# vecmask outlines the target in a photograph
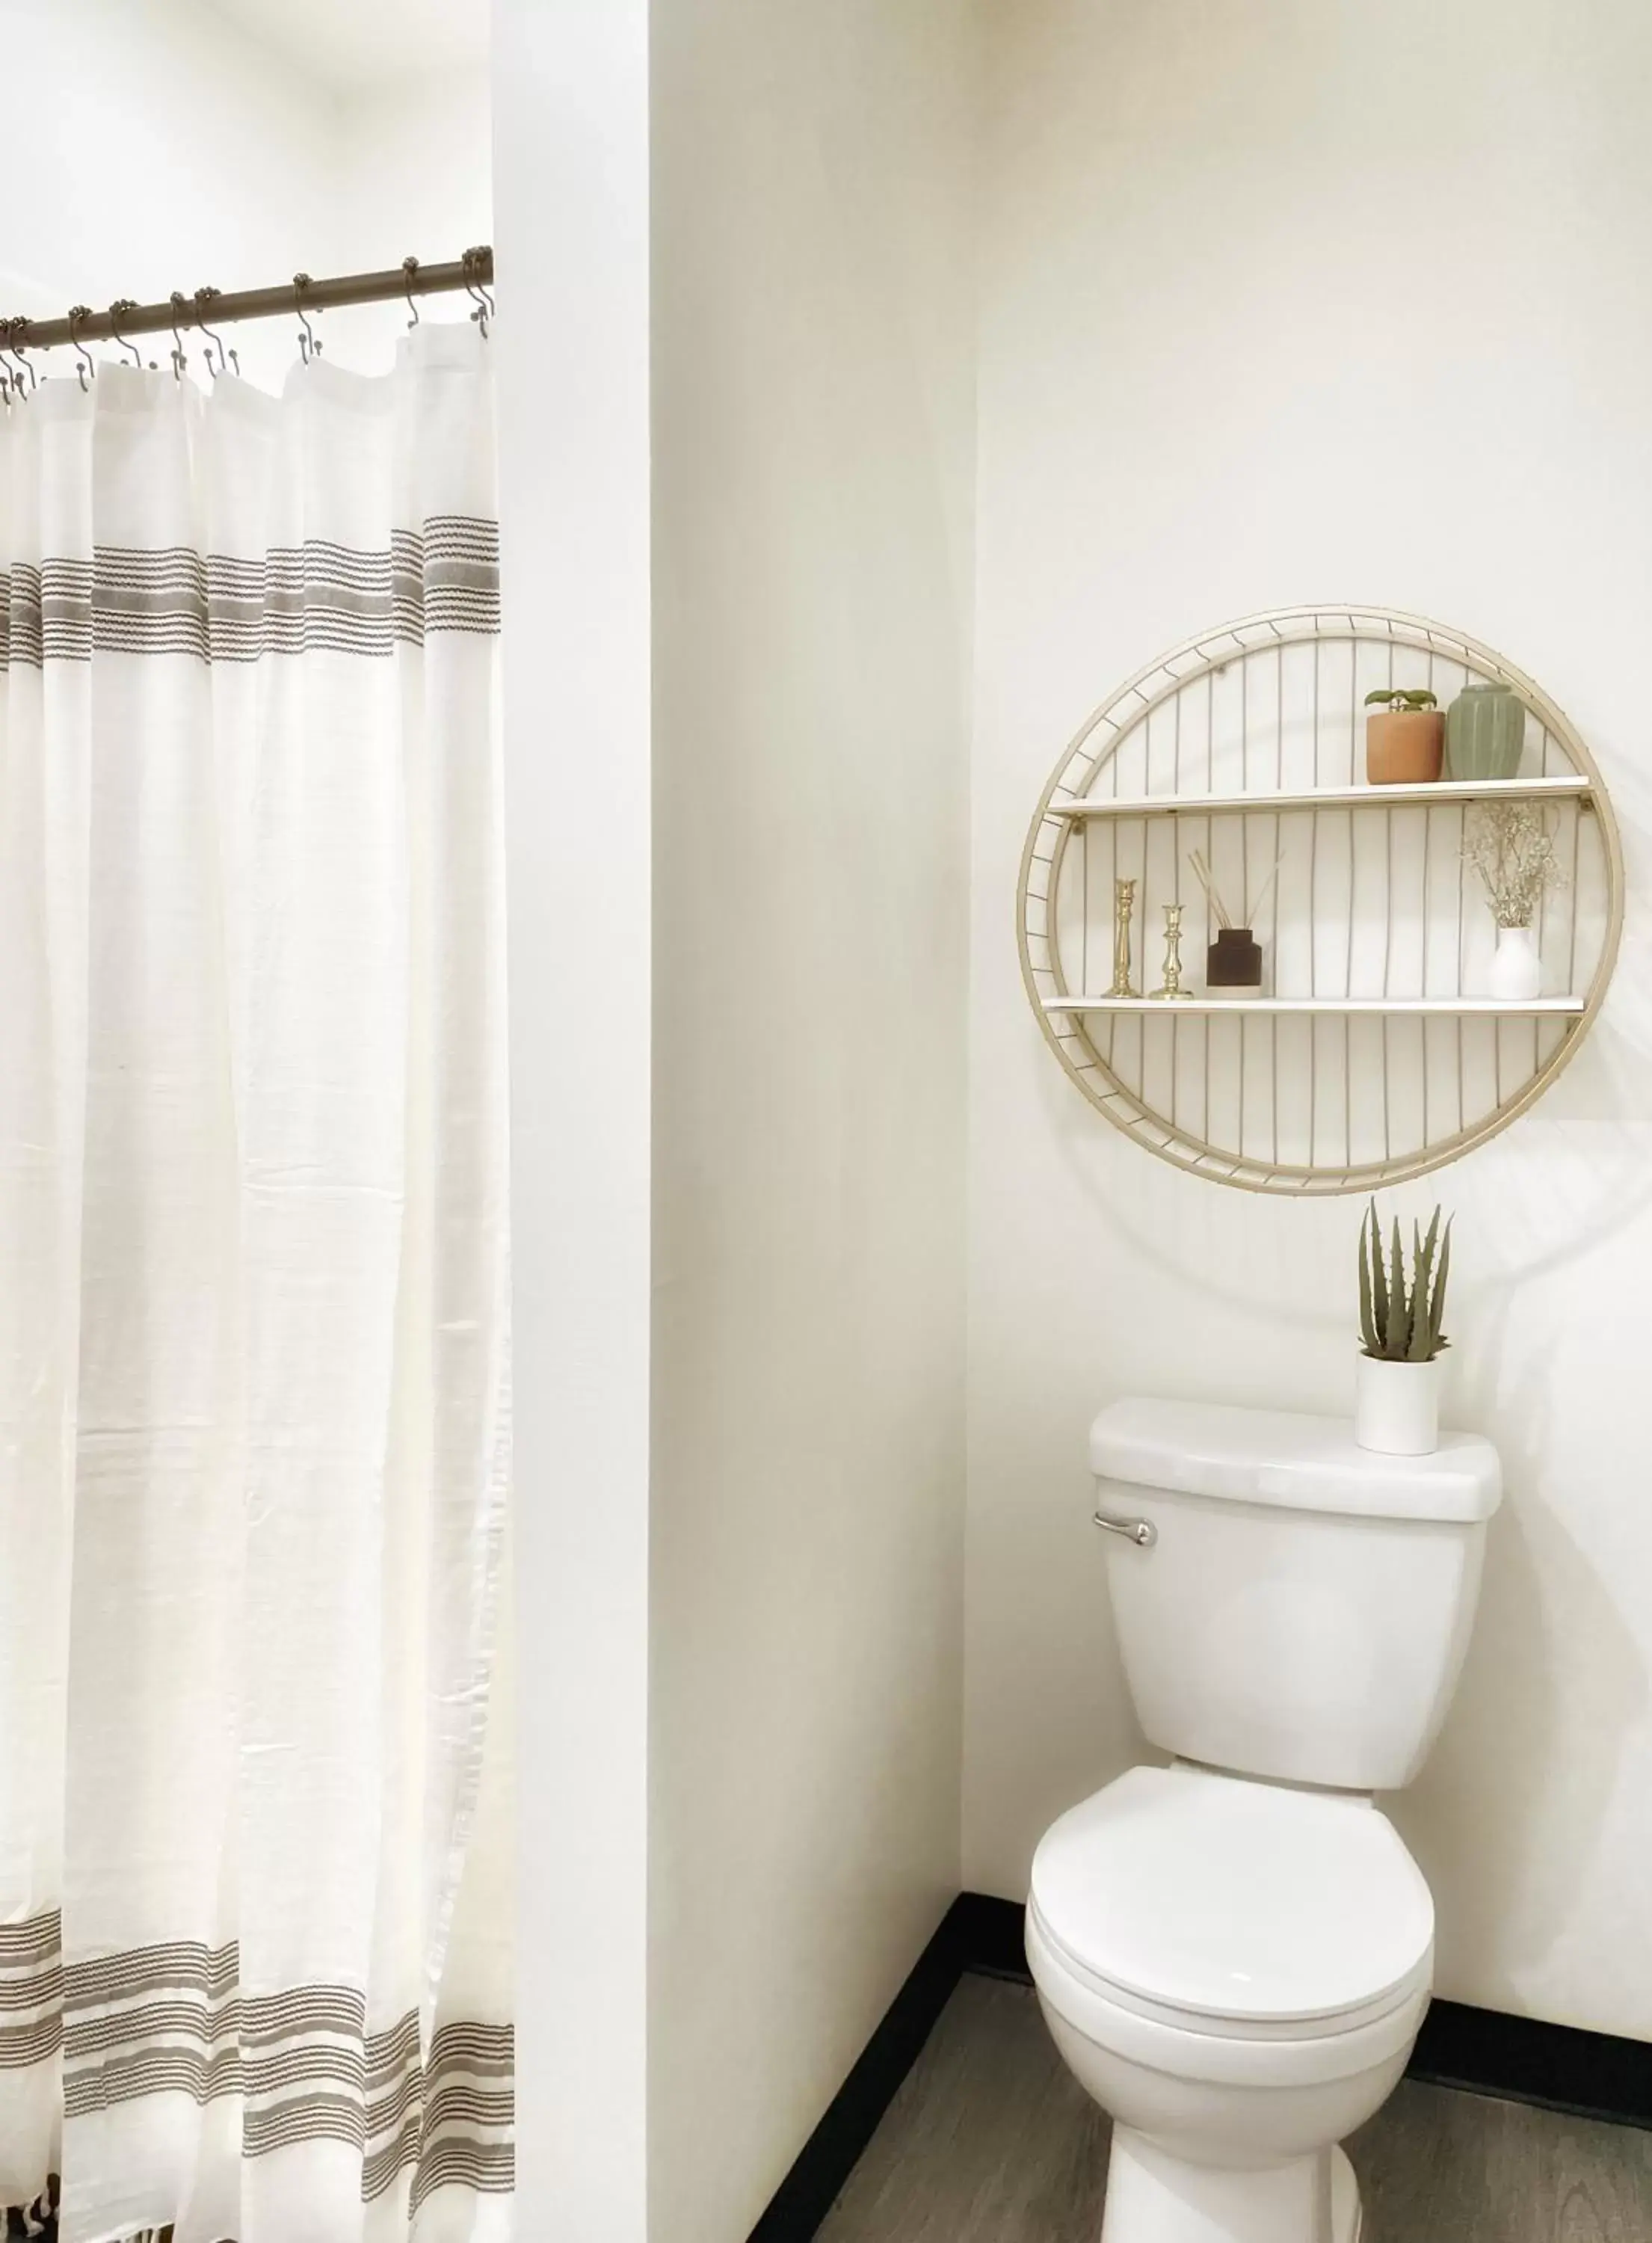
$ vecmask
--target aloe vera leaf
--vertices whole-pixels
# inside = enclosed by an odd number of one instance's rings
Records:
[[[1366,1353],[1374,1357],[1381,1354],[1374,1319],[1371,1277],[1366,1228],[1362,1223],[1359,1251],[1359,1278],[1361,1337]]]
[[[1383,1259],[1383,1234],[1376,1216],[1376,1202],[1372,1200],[1365,1247],[1372,1266],[1372,1319],[1376,1326],[1376,1351],[1380,1356],[1387,1344],[1387,1266]]]
[[[1414,1362],[1427,1360],[1432,1351],[1432,1337],[1428,1308],[1428,1292],[1420,1281],[1415,1294],[1407,1356],[1407,1359]]]
[[[1431,1263],[1437,1245],[1442,1210],[1438,1202],[1432,1216],[1429,1229],[1424,1239],[1424,1249]]]
[[[1437,1205],[1426,1239],[1413,1225],[1415,1236],[1413,1311],[1408,1357],[1413,1362],[1428,1359],[1434,1349],[1432,1275],[1440,1212]]]
[[[1430,1357],[1450,1344],[1441,1331],[1450,1258],[1451,1231],[1454,1216],[1447,1223],[1441,1243],[1438,1269],[1435,1274],[1429,1319],[1430,1344]]]
[[[1362,1234],[1362,1250],[1368,1250],[1373,1301],[1373,1324],[1378,1344],[1373,1351],[1380,1357],[1386,1355],[1389,1318],[1388,1300],[1380,1233],[1373,1200],[1370,1202],[1367,1219],[1368,1242]]]
[[[1392,1225],[1392,1258],[1390,1325],[1387,1354],[1390,1360],[1405,1360],[1408,1351],[1411,1314],[1414,1311],[1414,1300],[1407,1301],[1402,1240],[1397,1216]]]

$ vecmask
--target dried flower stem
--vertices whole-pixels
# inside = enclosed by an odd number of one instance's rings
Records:
[[[1530,801],[1478,804],[1466,814],[1461,856],[1478,873],[1499,928],[1530,927],[1545,889],[1566,885],[1548,819],[1541,809]]]

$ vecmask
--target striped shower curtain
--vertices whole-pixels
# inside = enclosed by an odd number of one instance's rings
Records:
[[[0,2206],[30,2202],[59,2175],[64,2243],[171,2229],[176,2243],[444,2243],[507,2235],[512,2173],[507,1695],[500,1671],[509,1421],[497,559],[487,344],[473,328],[424,325],[382,380],[311,363],[275,399],[226,376],[208,396],[168,374],[106,365],[89,389],[54,379],[0,422]]]

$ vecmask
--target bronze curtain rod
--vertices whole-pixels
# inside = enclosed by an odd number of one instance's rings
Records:
[[[494,259],[491,246],[467,249],[459,260],[426,266],[412,258],[395,269],[314,280],[301,273],[285,286],[228,293],[205,286],[188,297],[179,292],[165,303],[143,305],[120,299],[106,311],[75,308],[66,319],[44,320],[21,316],[0,320],[0,339],[6,347],[32,350],[199,327],[204,320],[214,324],[301,313],[436,293],[479,289],[494,281]]]

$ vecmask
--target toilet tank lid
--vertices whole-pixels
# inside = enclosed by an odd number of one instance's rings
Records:
[[[1380,1455],[1356,1445],[1350,1419],[1199,1403],[1130,1397],[1110,1404],[1094,1419],[1090,1441],[1091,1470],[1098,1477],[1145,1487],[1294,1509],[1451,1523],[1482,1520],[1495,1512],[1501,1496],[1501,1465],[1494,1445],[1480,1436],[1443,1431],[1436,1452],[1416,1458]]]

